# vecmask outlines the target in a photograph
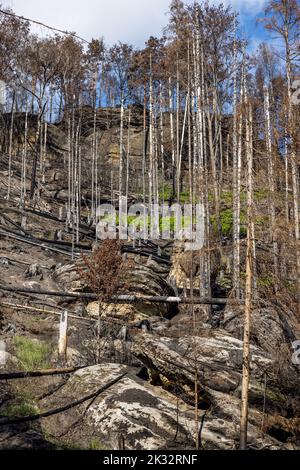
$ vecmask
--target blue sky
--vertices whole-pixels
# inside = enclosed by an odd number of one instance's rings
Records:
[[[159,36],[167,21],[166,11],[167,13],[170,0],[84,0],[53,0],[46,2],[39,0],[1,0],[2,5],[11,7],[17,14],[41,21],[58,28],[70,31],[75,31],[81,36],[89,40],[93,37],[104,37],[109,45],[119,40],[130,43],[137,47],[141,47],[150,35]],[[223,4],[230,5],[239,12],[242,28],[252,41],[251,49],[253,50],[264,35],[262,28],[255,25],[255,18],[262,12],[267,0],[223,0]],[[35,31],[42,35],[46,35],[45,29],[37,27]],[[186,3],[192,3],[193,0],[186,0]],[[221,0],[215,0],[214,3],[221,3]]]

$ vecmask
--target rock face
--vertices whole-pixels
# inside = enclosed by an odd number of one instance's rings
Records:
[[[237,390],[241,382],[242,355],[243,347],[242,342],[221,330],[204,331],[198,336],[189,336],[178,338],[157,337],[145,334],[136,337],[133,346],[132,353],[144,363],[170,380],[178,384],[182,383],[183,387],[190,386],[192,392],[194,388],[195,374],[196,369],[199,377],[199,382],[202,387],[226,393]],[[265,371],[269,371],[273,364],[271,357],[259,348],[252,346],[252,373],[254,377],[261,378]]]
[[[92,403],[88,403],[69,411],[63,415],[54,417],[44,420],[43,429],[57,437],[64,435],[76,442],[79,430],[75,426],[80,416],[85,413],[80,423],[80,435],[81,443],[88,447],[90,440],[97,438],[104,448],[117,449],[124,445],[125,449],[132,450],[144,449],[193,448],[193,427],[192,423],[193,415],[193,409],[183,404],[177,421],[177,412],[176,399],[170,394],[164,392],[137,377],[135,370],[122,365],[112,364],[107,364],[91,367],[78,371],[65,385],[46,402],[47,407],[70,402],[92,393],[124,373],[129,373],[126,377],[96,398]]]
[[[33,430],[26,430],[25,428],[24,432],[17,431],[8,431],[1,434],[0,450],[54,450],[50,443],[44,440],[39,433]]]
[[[70,263],[65,265],[57,267],[53,274],[53,280],[57,283],[59,287],[69,292],[80,292],[84,290],[85,286],[82,280],[82,277],[80,273],[80,268],[83,268],[82,263]]]
[[[242,342],[221,329],[199,331],[197,337],[185,336],[178,338],[157,337],[149,335],[137,336],[132,347],[132,353],[145,364],[154,380],[189,404],[193,404],[195,399],[194,392],[195,377],[197,372],[199,393],[198,398],[198,404],[199,408],[208,412],[210,416],[217,420],[226,420],[226,436],[231,428],[231,445],[238,441],[238,434],[240,414],[240,402],[242,371]],[[284,391],[291,396],[291,391],[299,387],[299,375],[294,367],[293,373],[288,367],[281,368],[275,353],[271,354],[256,346],[251,346],[251,376],[249,396],[249,446],[258,449],[264,446],[295,446],[298,438],[297,420],[292,417],[297,415],[297,404],[292,405],[289,412]],[[270,443],[269,436],[279,438],[277,443]],[[223,433],[221,426],[215,428],[216,434]],[[274,429],[271,424],[274,420],[277,424]],[[278,416],[283,417],[278,425]],[[264,434],[261,430],[263,425]]]
[[[25,277],[28,278],[33,278],[38,276],[42,276],[42,271],[41,267],[37,264],[33,264],[29,266],[29,267],[25,272]]]
[[[128,284],[131,286],[129,293],[143,297],[144,296],[174,296],[174,290],[167,281],[164,274],[161,270],[160,266],[149,258],[144,265],[140,261],[136,263],[133,269],[129,274]],[[157,315],[160,316],[165,317],[169,315],[171,310],[170,305],[160,304],[152,304],[145,302],[141,302],[140,304],[135,305],[136,316],[131,320],[137,320]]]
[[[289,310],[285,311],[268,306],[253,309],[252,314],[252,340],[259,346],[273,355],[277,351],[278,353],[288,345],[294,341],[299,337],[300,330],[298,324],[296,316]],[[225,309],[224,318],[221,325],[227,331],[237,337],[242,339],[243,329],[243,310],[236,307],[232,308],[229,306]]]
[[[232,447],[238,439],[242,370],[243,345],[241,341],[222,329],[214,330],[197,330],[197,336],[190,336],[170,337],[145,334],[135,336],[131,350],[135,357],[147,366],[152,383],[160,384],[165,390],[170,391],[178,396],[186,403],[192,405],[195,401],[195,377],[198,381],[198,405],[201,410],[209,410],[209,415],[217,420],[226,420],[226,436],[230,436]],[[263,446],[297,445],[299,432],[296,418],[298,404],[294,401],[292,406],[293,390],[299,388],[299,373],[291,364],[279,362],[276,350],[268,352],[262,347],[251,345],[251,375],[249,395],[249,419],[250,423],[249,446],[257,449]],[[280,442],[270,444],[269,435],[278,438]],[[219,426],[214,429],[217,434],[224,433]],[[287,405],[287,395],[292,402]],[[274,428],[271,424],[274,420],[277,424]],[[172,326],[168,333],[172,336]],[[278,424],[278,416],[283,417]],[[261,430],[263,425],[264,434]]]
[[[169,275],[169,279],[179,288],[190,288],[190,280],[192,275],[194,282],[194,287],[198,287],[199,281],[197,283],[197,276],[199,276],[200,270],[200,259],[203,258],[203,254],[201,250],[190,251],[186,251],[185,244],[181,242],[175,243],[172,258],[172,266]],[[221,254],[219,250],[212,250],[210,254],[211,270],[211,281],[214,283],[222,266]]]
[[[92,439],[96,439],[103,448],[118,450],[122,448],[129,450],[193,449],[195,436],[194,408],[158,386],[154,386],[138,378],[135,369],[116,364],[104,364],[87,368],[75,373],[69,381],[46,402],[47,406],[60,406],[95,392],[104,385],[126,372],[127,376],[92,401],[68,411],[64,415],[59,415],[43,420],[43,430],[57,438],[73,443],[80,442],[82,447],[87,448]],[[216,392],[213,399],[219,403],[222,410],[219,415],[213,411],[199,411],[199,419],[203,421],[200,436],[200,444],[203,449],[235,449],[238,438],[238,423],[239,401],[234,399],[226,403],[222,404],[223,395]],[[256,427],[250,423],[249,440],[252,446],[258,448],[262,446],[262,441],[269,449],[279,449],[285,447],[274,439],[265,437],[263,441]]]

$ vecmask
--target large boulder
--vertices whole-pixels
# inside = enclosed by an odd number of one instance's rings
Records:
[[[265,304],[265,305],[253,309],[251,315],[251,338],[252,342],[266,351],[273,355],[287,353],[290,360],[291,343],[299,337],[300,333],[299,323],[295,314],[289,310]],[[244,309],[236,306],[232,307],[229,303],[224,312],[224,316],[221,325],[222,328],[239,339],[243,339],[244,317]]]
[[[200,274],[200,268],[201,260],[204,261],[204,250],[187,250],[185,242],[176,242],[174,246],[171,260],[172,264],[169,275],[170,280],[176,287],[181,289],[190,288],[191,281],[191,275],[194,281],[192,285],[197,286],[197,278]],[[211,281],[213,284],[223,266],[223,262],[221,255],[220,250],[216,249],[212,249],[210,252],[210,257]]]
[[[205,393],[207,400],[210,401],[209,396],[210,389],[226,393],[236,392],[240,386],[241,380],[243,353],[243,342],[220,330],[203,330],[199,336],[186,336],[177,338],[159,337],[147,334],[136,336],[132,348],[132,353],[151,369],[155,371],[168,380],[171,385],[181,388],[183,394],[193,399],[195,378],[197,374],[202,393],[200,389],[200,395]],[[251,345],[252,376],[260,380],[266,371],[271,372],[274,364],[270,356],[262,350]]]
[[[143,381],[137,377],[136,370],[117,364],[104,364],[83,369],[75,373],[62,388],[40,405],[50,408],[63,405],[92,394],[111,381],[127,372],[127,376],[91,401],[70,410],[63,414],[54,416],[43,421],[43,429],[58,439],[72,441],[73,446],[84,447],[88,448],[91,440],[97,438],[104,448],[119,450],[121,441],[127,450],[179,448],[193,448],[193,426],[192,422],[193,410],[183,404],[178,416],[176,399],[171,395]]]
[[[194,408],[158,386],[154,386],[138,377],[136,369],[116,364],[102,364],[77,371],[66,384],[45,401],[40,402],[40,406],[48,408],[62,406],[98,391],[103,386],[127,372],[126,376],[117,383],[91,400],[64,413],[44,419],[42,423],[43,430],[62,446],[66,443],[74,448],[90,448],[91,442],[97,442],[99,448],[113,450],[123,449],[132,450],[193,449],[195,445],[195,418]],[[238,427],[239,403],[237,399],[228,401],[226,413],[218,415],[213,412],[199,411],[200,444],[202,449],[231,450],[237,448],[239,435]],[[269,437],[262,437],[256,426],[250,423],[249,428],[249,443],[254,448],[259,448],[264,445],[271,449],[285,448],[277,441]],[[224,394],[215,393],[215,401],[221,403]]]

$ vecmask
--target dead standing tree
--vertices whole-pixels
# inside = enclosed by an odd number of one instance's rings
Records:
[[[255,231],[253,215],[254,186],[253,175],[253,123],[252,106],[247,94],[246,96],[246,147],[247,169],[247,243],[246,266],[245,304],[244,325],[243,348],[243,369],[242,380],[241,403],[240,441],[240,450],[247,450],[248,425],[249,403],[249,394],[251,367],[251,352],[250,348],[252,311],[254,293],[255,277]]]
[[[105,311],[106,306],[111,302],[113,297],[117,295],[126,288],[126,283],[125,278],[131,263],[124,260],[121,253],[121,247],[119,242],[115,240],[104,240],[93,252],[89,257],[83,255],[84,268],[80,271],[87,285],[96,294],[99,303],[98,308],[97,350],[96,355],[97,364],[99,363],[101,355],[101,346],[100,342],[101,334],[101,319]]]
[[[133,57],[133,50],[132,46],[120,42],[120,43],[112,47],[109,52],[109,63],[116,81],[120,105],[120,133],[119,150],[120,154],[119,175],[119,205],[121,206],[124,187],[124,128],[125,106],[130,96],[130,91],[129,83],[130,73]]]

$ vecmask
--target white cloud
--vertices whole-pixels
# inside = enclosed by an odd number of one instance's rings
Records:
[[[261,11],[263,9],[267,2],[267,0],[226,0],[222,2],[221,0],[218,2],[230,5],[234,8],[241,11],[248,12],[252,13],[254,15]]]
[[[2,0],[4,5],[11,6],[16,13],[43,22],[60,29],[71,31],[75,31],[80,35],[88,39],[96,37],[104,36],[109,44],[120,40],[140,45],[151,35],[159,35],[166,22],[165,14],[168,10],[169,0],[51,0],[47,2],[36,0]]]
[[[107,43],[111,44],[119,40],[130,43],[141,47],[150,35],[158,36],[167,22],[166,14],[171,0],[51,0],[47,2],[39,0],[2,0],[3,5],[11,7],[16,13],[48,24],[63,30],[74,31],[89,40],[93,37],[104,36]],[[230,4],[235,9],[253,16],[261,10],[266,2],[265,0],[223,0],[223,4]],[[37,27],[37,32],[46,35],[45,29]],[[220,4],[222,0],[215,0]],[[193,0],[187,0],[188,4]]]

